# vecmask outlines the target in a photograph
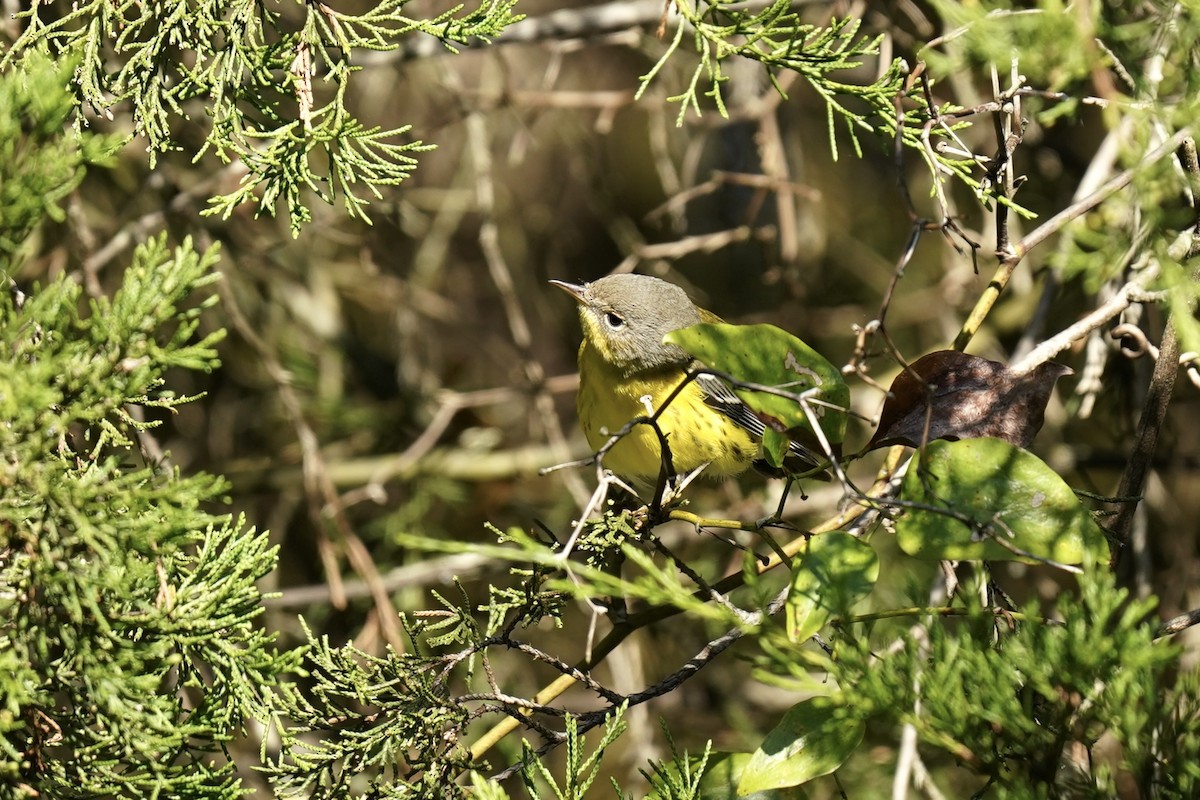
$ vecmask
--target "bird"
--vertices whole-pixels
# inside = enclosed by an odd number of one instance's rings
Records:
[[[766,468],[759,455],[764,423],[738,397],[723,379],[702,373],[670,397],[687,379],[689,371],[703,366],[679,346],[662,342],[667,333],[701,323],[722,323],[721,317],[695,305],[680,286],[652,276],[623,272],[578,285],[554,279],[550,282],[576,299],[584,336],[578,352],[580,384],[577,396],[577,412],[588,444],[597,452],[632,420],[657,413],[656,425],[667,440],[672,474],[685,475],[701,470],[706,477],[738,475],[753,464]],[[654,481],[664,467],[659,435],[649,424],[637,424],[603,456],[603,466],[619,476],[640,483]],[[787,465],[791,472],[814,466],[819,460],[801,444],[793,441]]]

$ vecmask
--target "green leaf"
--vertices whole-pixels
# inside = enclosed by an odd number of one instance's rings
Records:
[[[846,615],[857,601],[869,594],[879,576],[879,561],[874,549],[856,537],[838,530],[812,537],[808,548],[794,568],[786,609],[787,633],[792,642],[803,642],[819,631],[833,617]]]
[[[831,444],[842,443],[846,428],[849,391],[839,369],[798,338],[773,325],[738,325],[702,323],[671,332],[664,337],[664,342],[678,345],[712,369],[726,373],[738,381],[762,385],[787,392],[786,396],[735,386],[734,391],[741,400],[767,422],[768,427],[780,432],[811,431],[812,427],[799,398],[804,395],[807,405]]]
[[[754,754],[743,752],[732,752],[714,755],[700,782],[699,800],[731,800],[736,797],[748,798],[748,800],[803,800],[808,796],[802,789],[794,787],[783,787],[776,789],[757,791],[749,795],[738,795],[738,785],[746,767]]]
[[[766,460],[772,467],[779,468],[783,466],[785,458],[789,451],[790,440],[786,435],[768,427],[764,429],[762,439],[762,449]]]
[[[910,466],[902,484],[901,498],[930,508],[908,508],[896,524],[898,543],[905,553],[925,560],[998,560],[1036,563],[1043,559],[1065,564],[1080,564],[1090,555],[1093,560],[1107,561],[1109,555],[1104,532],[1065,482],[1039,458],[1000,439],[984,438],[952,442],[932,441]]]
[[[862,741],[865,731],[865,721],[849,716],[849,709],[836,697],[815,697],[797,704],[790,709],[776,728],[770,732],[745,766],[738,784],[738,795],[744,797],[758,791],[798,785],[838,769]]]

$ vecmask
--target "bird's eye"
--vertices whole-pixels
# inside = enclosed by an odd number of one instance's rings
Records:
[[[625,320],[620,316],[611,311],[604,314],[604,320],[606,324],[611,330],[618,330],[625,326]]]

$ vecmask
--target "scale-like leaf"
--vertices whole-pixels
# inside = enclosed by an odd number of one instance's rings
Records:
[[[1064,564],[1080,564],[1089,553],[1095,560],[1106,561],[1109,554],[1103,531],[1066,483],[1048,465],[1030,453],[999,439],[982,438],[954,442],[932,441],[909,468],[902,485],[901,498],[929,508],[907,508],[896,524],[898,543],[907,554],[923,559],[1016,560],[1034,563],[1045,559]]]

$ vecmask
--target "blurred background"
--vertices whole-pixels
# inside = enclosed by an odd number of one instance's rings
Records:
[[[695,62],[685,53],[672,60],[638,101],[633,95],[666,46],[655,34],[662,4],[629,2],[617,24],[587,23],[587,35],[550,35],[451,54],[415,41],[412,50],[363,56],[350,106],[370,125],[400,127],[438,149],[422,154],[413,177],[370,206],[371,225],[348,219],[341,208],[314,204],[314,220],[294,239],[286,223],[241,207],[228,220],[200,215],[210,195],[232,190],[241,174],[211,156],[190,160],[204,134],[202,113],[176,131],[184,148],[150,169],[136,140],[112,170],[93,170],[15,278],[32,285],[66,269],[111,292],[135,242],[159,230],[221,244],[222,303],[205,316],[206,326],[228,328],[219,372],[177,375],[171,383],[179,393],[206,395],[159,428],[158,441],[181,471],[223,473],[231,483],[228,509],[269,530],[281,549],[266,626],[300,642],[299,615],[319,634],[377,652],[390,635],[365,578],[373,567],[391,604],[402,612],[432,607],[434,590],[451,597],[456,574],[475,603],[486,601],[488,582],[509,582],[504,567],[471,557],[407,552],[394,539],[400,531],[462,541],[495,541],[485,524],[567,534],[596,480],[589,467],[540,475],[539,469],[587,455],[574,413],[575,353],[580,337],[573,303],[547,280],[589,281],[619,268],[656,275],[685,286],[695,301],[733,322],[770,322],[795,334],[840,366],[854,354],[857,327],[874,320],[918,219],[938,217],[925,166],[884,140],[864,138],[861,156],[840,133],[835,161],[824,102],[799,80],[784,75],[785,100],[756,65],[729,64],[728,120],[709,107],[701,117],[666,101],[689,82]],[[906,359],[948,346],[995,269],[993,218],[957,186],[950,198],[960,228],[979,246],[977,266],[961,241],[935,231],[920,237],[887,312],[889,331]],[[664,716],[682,746],[753,747],[793,700],[756,681],[736,648],[681,688],[639,712],[611,767],[625,781],[665,747],[654,719]],[[1148,542],[1142,587],[1161,596],[1164,617],[1200,605],[1198,444],[1196,389],[1181,380],[1140,522]],[[1075,376],[1061,380],[1033,449],[1080,489],[1114,493],[1153,364],[1114,352],[1089,418],[1080,417]],[[1025,182],[1017,199],[1044,219],[1067,205],[1113,122],[1092,105],[1045,125],[1032,98],[1029,128],[1014,158]],[[1054,251],[1052,242],[1028,256],[969,351],[1006,362],[1021,342],[1051,334],[1091,308],[1097,287],[1080,278],[1055,283],[1039,310]],[[640,633],[601,669],[600,679],[620,691],[636,691],[685,662],[713,633],[668,623]],[[947,31],[945,22],[925,3],[814,2],[802,4],[812,23],[853,14],[883,39],[884,64]],[[780,486],[754,474],[695,486],[690,509],[705,516],[757,519],[774,509]],[[718,539],[682,526],[662,533],[706,575],[740,570],[742,553]],[[579,608],[561,629],[531,634],[568,662],[582,657],[589,613]],[[838,493],[814,484],[808,500],[789,505],[790,520],[803,529],[837,511]],[[509,693],[528,697],[553,675],[515,657],[499,679]],[[986,82],[958,73],[938,85],[939,99],[972,106],[991,95]],[[1011,590],[1018,598],[1056,593],[1058,583],[1029,568],[1013,567]],[[535,21],[557,11],[575,19],[604,5],[524,0],[517,9]],[[868,417],[879,413],[881,390],[852,377],[853,405]],[[979,153],[995,150],[994,132],[987,119],[961,134]],[[886,387],[897,368],[875,343],[869,375]],[[868,485],[883,456],[875,453],[851,468],[859,485]],[[848,453],[866,443],[873,426],[858,421],[846,439]],[[844,76],[848,83],[870,83],[882,68],[877,61]],[[414,0],[407,13],[432,16],[445,5]],[[1162,332],[1157,309],[1142,320],[1153,340]],[[920,575],[893,578],[898,593]],[[1085,81],[1073,87],[1083,95],[1102,91]],[[1080,370],[1079,350],[1059,359]],[[129,119],[95,124],[120,131]]]

